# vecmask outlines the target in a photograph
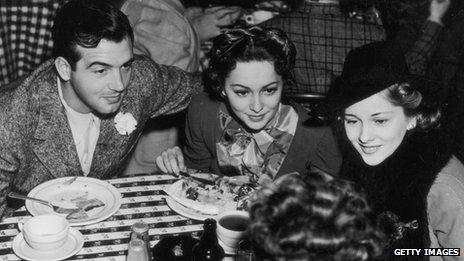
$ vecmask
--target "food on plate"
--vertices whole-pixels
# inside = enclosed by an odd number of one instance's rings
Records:
[[[71,220],[76,219],[74,220],[79,220],[88,218],[88,214],[86,213],[84,209],[80,208],[77,208],[77,209],[70,212],[66,217],[66,219]]]
[[[66,219],[72,220],[73,219],[85,219],[89,217],[87,213],[87,211],[89,211],[95,208],[105,206],[104,202],[96,198],[87,199],[88,195],[89,194],[85,194],[85,195],[80,196],[70,200],[70,201],[77,207],[73,209],[65,208],[58,208],[55,212],[62,214],[67,214]]]
[[[247,201],[250,195],[254,190],[254,186],[248,183],[240,182],[234,182],[234,178],[224,177],[214,177],[214,185],[209,185],[187,177],[180,180],[171,185],[166,191],[169,196],[170,196],[179,203],[187,207],[192,208],[206,214],[215,215],[225,210],[240,209],[245,209],[247,205]]]
[[[102,201],[96,198],[88,199],[87,200],[87,195],[85,195],[71,200],[71,202],[75,203],[76,207],[80,208],[86,211],[88,211],[95,208],[100,207],[105,205]]]

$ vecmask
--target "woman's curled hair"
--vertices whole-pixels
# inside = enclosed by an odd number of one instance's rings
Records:
[[[438,126],[441,115],[441,111],[439,106],[433,105],[430,101],[426,100],[423,94],[415,87],[420,84],[422,88],[424,84],[430,84],[430,82],[423,81],[413,82],[410,83],[395,84],[387,88],[387,98],[393,105],[402,107],[406,116],[411,117],[415,117],[417,122],[416,128],[420,130],[426,130]]]
[[[357,261],[372,260],[372,258],[381,254],[383,247],[383,234],[379,233],[370,223],[368,216],[370,209],[364,197],[347,181],[336,179],[329,181],[314,173],[304,179],[299,175],[289,175],[276,184],[271,184],[257,192],[250,207],[250,219],[249,234],[253,246],[258,256],[262,258],[274,260],[309,260],[313,261],[348,260]]]
[[[212,48],[209,53],[210,58],[208,67],[203,74],[206,87],[217,97],[219,97],[224,87],[225,80],[229,75],[231,71],[235,69],[237,62],[241,62],[266,61],[274,63],[275,71],[282,77],[285,84],[293,84],[293,69],[295,61],[296,50],[294,45],[288,38],[284,32],[278,29],[263,28],[255,26],[250,28],[237,28],[228,30],[214,39]]]
[[[442,107],[441,101],[443,100],[443,94],[435,83],[428,79],[415,79],[415,80],[394,84],[386,88],[386,99],[395,106],[401,106],[406,116],[411,117],[415,117],[417,123],[415,129],[417,131],[426,131],[440,127],[440,122],[442,115],[441,111]],[[344,112],[347,107],[337,107],[334,103],[332,114],[333,129],[341,137],[345,136],[344,125]]]

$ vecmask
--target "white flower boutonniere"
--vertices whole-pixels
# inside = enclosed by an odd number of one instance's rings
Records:
[[[119,134],[124,135],[128,135],[134,131],[137,125],[137,122],[131,113],[124,113],[120,112],[114,117],[115,127],[119,133]]]

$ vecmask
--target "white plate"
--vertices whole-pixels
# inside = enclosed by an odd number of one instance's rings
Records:
[[[88,199],[96,198],[102,201],[106,205],[86,211],[88,217],[83,219],[72,219],[68,220],[71,226],[79,226],[92,224],[106,219],[112,215],[120,208],[122,199],[118,190],[108,182],[93,178],[87,177],[78,177],[71,185],[64,185],[61,183],[73,177],[64,177],[51,180],[41,184],[31,190],[28,196],[46,200],[56,205],[67,208],[75,208],[75,204],[70,201],[80,196],[87,195]],[[26,200],[26,209],[34,216],[44,214],[56,214],[50,207],[30,200]],[[66,214],[57,214],[59,215],[66,216]]]
[[[181,193],[183,185],[183,180],[181,179],[164,188],[164,191],[174,200],[184,206],[188,208],[202,213],[210,216],[213,215],[217,215],[225,211],[230,210],[236,210],[238,202],[236,202],[231,199],[229,200],[223,199],[219,201],[215,202],[208,203],[200,202],[196,200],[188,199]]]
[[[28,260],[43,261],[56,261],[65,259],[70,257],[74,255],[82,249],[84,242],[82,234],[77,230],[71,227],[69,231],[70,232],[67,240],[63,246],[55,250],[47,251],[39,251],[32,248],[26,243],[23,237],[22,233],[18,234],[13,241],[12,248],[16,255],[22,259]]]
[[[177,213],[183,216],[196,220],[202,220],[202,221],[208,218],[212,218],[214,219],[218,216],[216,215],[211,215],[205,214],[201,212],[191,208],[189,208],[179,203],[170,197],[168,195],[165,199],[168,206]]]
[[[192,209],[200,211],[205,214],[210,215],[214,215],[219,214],[220,208],[221,207],[216,204],[209,204],[190,199],[187,198],[181,193],[183,185],[183,180],[181,179],[171,184],[171,185],[165,188],[165,191],[172,199],[181,204]]]

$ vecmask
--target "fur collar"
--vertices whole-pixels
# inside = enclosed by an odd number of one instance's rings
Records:
[[[388,211],[393,213],[400,219],[395,224],[410,224],[414,221],[418,222],[418,228],[408,230],[397,240],[392,242],[387,252],[396,248],[422,248],[430,246],[430,242],[427,218],[427,195],[437,175],[448,162],[451,156],[447,142],[443,135],[437,131],[432,131],[428,133],[420,132],[408,134],[396,152],[379,165],[371,167],[366,165],[356,151],[350,145],[345,152],[346,157],[342,166],[341,176],[355,182],[362,187],[373,210],[373,219],[377,219],[378,225],[384,229],[389,227],[387,233],[393,236],[400,228],[383,223],[379,224],[379,216],[383,216]],[[400,256],[394,256],[390,253],[386,255],[386,260],[401,260]],[[428,260],[427,257],[412,258],[408,256],[406,260]]]

